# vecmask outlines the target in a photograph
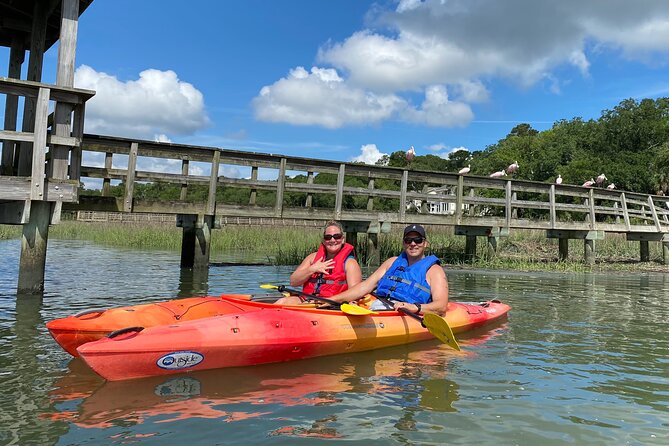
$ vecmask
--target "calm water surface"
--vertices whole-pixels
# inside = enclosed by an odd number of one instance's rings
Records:
[[[461,340],[464,352],[457,353],[433,341],[377,351],[241,369],[220,370],[125,382],[106,382],[61,350],[44,329],[47,321],[86,309],[126,305],[191,295],[244,292],[259,293],[258,283],[286,283],[292,268],[260,266],[212,266],[207,277],[180,272],[178,253],[111,249],[82,242],[50,241],[44,298],[16,296],[19,242],[0,240],[0,385],[4,396],[0,401],[0,444],[34,445],[135,444],[147,445],[286,444],[344,441],[350,444],[432,444],[522,445],[597,444],[666,445],[669,437],[669,278],[663,274],[569,274],[447,270],[453,301],[503,300],[513,307],[507,323]]]

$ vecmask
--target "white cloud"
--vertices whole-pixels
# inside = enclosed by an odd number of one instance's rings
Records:
[[[471,105],[489,100],[488,85],[498,78],[504,78],[526,89],[540,82],[555,95],[570,83],[571,72],[557,70],[563,67],[574,67],[582,77],[590,76],[590,55],[597,51],[605,51],[657,65],[666,65],[669,51],[669,9],[665,0],[590,0],[563,0],[556,2],[517,0],[399,0],[394,11],[377,5],[368,13],[369,28],[359,30],[342,41],[329,42],[318,50],[317,61],[320,66],[307,71],[299,66],[289,76],[263,88],[254,101],[257,119],[266,121],[337,128],[349,125],[373,125],[387,120],[402,118],[419,125],[446,127],[466,125],[473,117]],[[411,107],[409,96],[425,90],[425,100],[419,108]]]
[[[377,94],[351,87],[339,76],[336,70],[313,67],[309,73],[301,66],[290,71],[288,76],[279,80],[272,85],[263,87],[258,95],[253,101],[256,117],[261,120],[272,122],[285,122],[297,125],[317,125],[333,129],[348,125],[355,125],[377,123],[391,117],[399,108],[404,106],[404,101],[395,95]]]
[[[141,72],[138,80],[120,81],[114,76],[99,72],[88,66],[82,65],[75,71],[75,85],[80,88],[96,90],[96,95],[86,103],[86,132],[98,133],[147,139],[163,138],[169,140],[167,134],[189,135],[210,124],[205,109],[203,95],[193,85],[179,80],[175,72],[150,69]]]
[[[363,162],[366,164],[374,164],[380,159],[384,156],[389,154],[380,152],[375,144],[368,144],[361,146],[361,154],[358,156],[351,159],[352,162]]]

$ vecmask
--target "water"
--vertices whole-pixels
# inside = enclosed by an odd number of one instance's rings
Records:
[[[64,352],[52,341],[43,324],[48,320],[91,308],[103,308],[198,294],[230,292],[259,293],[258,283],[285,283],[292,268],[261,266],[213,266],[205,277],[180,272],[178,253],[111,249],[82,242],[50,241],[44,298],[16,296],[19,241],[0,241],[0,417],[0,444],[34,445],[135,444],[147,445],[284,444],[342,441],[355,444],[534,444],[643,445],[666,444],[669,431],[669,278],[662,274],[569,274],[447,270],[453,300],[469,301],[498,298],[513,307],[508,322],[460,341],[465,353],[459,354],[434,341],[377,351],[241,369],[218,370],[154,379],[107,383]]]

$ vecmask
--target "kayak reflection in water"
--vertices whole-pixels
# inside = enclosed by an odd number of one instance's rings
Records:
[[[328,221],[324,228],[323,239],[317,251],[308,255],[290,276],[290,286],[303,286],[303,293],[321,297],[330,297],[360,283],[362,279],[361,269],[355,257],[353,246],[345,242],[345,237],[342,225],[336,221]],[[278,300],[274,303],[286,305],[299,304],[303,301],[297,296],[289,296]]]
[[[388,258],[368,279],[329,299],[339,302],[354,301],[372,292],[383,299],[372,302],[371,310],[377,310],[394,308],[399,311],[403,310],[415,313],[429,312],[444,316],[448,306],[448,284],[446,276],[438,258],[433,255],[425,256],[425,249],[429,246],[424,227],[417,224],[411,224],[404,229],[403,240],[404,249],[399,256]]]

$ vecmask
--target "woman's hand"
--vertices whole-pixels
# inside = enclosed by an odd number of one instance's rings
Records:
[[[313,273],[321,273],[326,274],[334,268],[334,259],[329,259],[331,260],[319,261],[312,264],[309,269]]]

